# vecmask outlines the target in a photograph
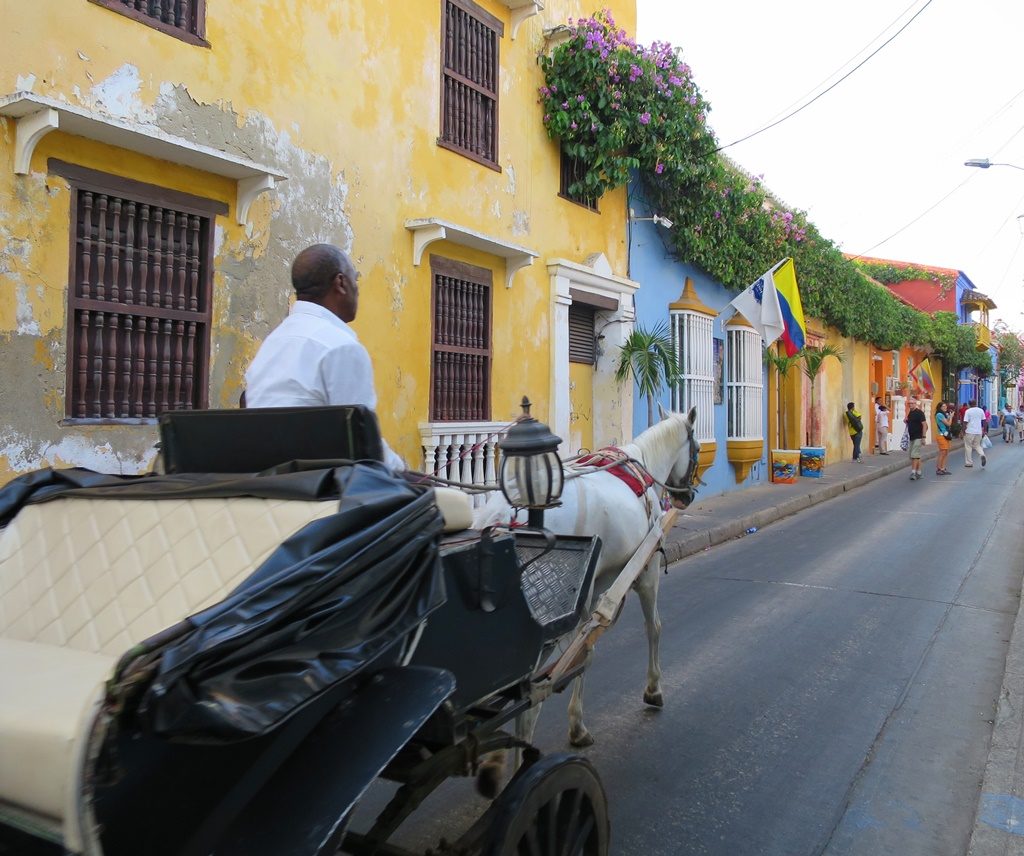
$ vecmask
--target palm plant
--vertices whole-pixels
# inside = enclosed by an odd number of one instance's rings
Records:
[[[840,349],[832,345],[822,345],[821,347],[805,349],[801,353],[803,364],[801,368],[810,383],[810,414],[811,444],[816,446],[820,444],[820,422],[815,395],[816,380],[826,359],[832,357],[842,362],[845,356]]]
[[[679,369],[672,341],[666,323],[662,323],[650,330],[637,326],[628,336],[622,346],[615,374],[616,380],[621,383],[632,379],[647,402],[648,428],[654,424],[654,404],[664,385],[675,383],[679,375]]]
[[[764,363],[776,371],[776,380],[777,422],[780,432],[779,440],[781,448],[788,448],[788,426],[787,411],[785,407],[785,383],[790,369],[803,359],[801,354],[788,355],[769,348],[764,351]]]

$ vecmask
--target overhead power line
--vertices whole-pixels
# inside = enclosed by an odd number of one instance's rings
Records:
[[[843,71],[849,65],[855,61],[887,32],[901,20],[920,0],[914,0],[899,15],[888,24],[865,45],[826,77],[775,113],[768,121],[772,122],[793,107],[799,104],[806,98],[812,95]]]
[[[749,134],[723,146],[719,146],[715,151],[718,152],[744,142],[773,128],[795,116],[807,108],[848,78],[899,36],[934,0],[926,0],[923,6],[897,31],[848,72],[817,95],[796,109],[788,113],[780,118]]]
[[[944,202],[967,183],[976,177],[977,173],[971,173],[971,174],[923,212],[896,231],[884,239],[855,256],[850,260],[854,260],[865,256],[897,236],[920,220],[925,216]]]
[[[978,171],[972,170],[965,179],[953,188],[936,202],[896,231],[871,247],[852,257],[851,260],[862,258],[912,226],[948,199],[968,182],[977,177]],[[996,150],[997,153],[1006,147],[1024,128],[1020,128]],[[1024,202],[1024,196],[1017,204]]]

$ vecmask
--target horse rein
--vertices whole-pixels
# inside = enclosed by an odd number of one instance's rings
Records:
[[[683,486],[679,487],[672,486],[655,478],[640,461],[624,453],[618,447],[610,447],[601,451],[614,460],[602,465],[573,466],[575,462],[594,453],[586,451],[562,461],[565,471],[564,480],[569,481],[584,475],[608,470],[626,463],[633,465],[643,474],[650,478],[653,484],[667,493],[675,495],[688,496],[687,504],[692,502],[697,489],[694,485],[705,485],[698,473],[698,456],[700,449],[699,442],[691,437],[689,462],[683,478]],[[410,481],[452,487],[471,493],[477,494],[500,490],[500,486],[473,484],[444,479],[434,474],[409,473]]]

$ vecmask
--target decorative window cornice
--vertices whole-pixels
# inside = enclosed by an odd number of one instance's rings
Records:
[[[40,140],[48,133],[57,130],[235,180],[237,184],[236,219],[242,226],[246,223],[251,204],[259,194],[271,190],[288,176],[268,166],[172,135],[148,126],[126,122],[120,119],[29,92],[21,91],[0,98],[0,115],[15,121],[14,172],[22,176],[29,173],[33,153]]]
[[[407,219],[404,227],[413,234],[413,266],[420,266],[425,249],[437,241],[446,240],[452,243],[478,250],[506,259],[506,288],[511,288],[513,277],[521,268],[532,264],[534,259],[540,256],[538,252],[487,234],[438,218]]]

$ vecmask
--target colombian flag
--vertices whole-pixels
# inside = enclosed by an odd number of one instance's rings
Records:
[[[773,269],[773,276],[785,329],[781,338],[788,356],[792,356],[805,347],[806,325],[796,279],[794,262],[792,258],[786,258]]]
[[[931,374],[929,361],[926,357],[918,365],[912,374],[915,378],[919,387],[926,393],[930,394],[934,392],[934,382]]]
[[[792,258],[786,258],[774,266],[727,305],[741,314],[760,334],[765,345],[770,345],[781,338],[788,356],[792,356],[802,349],[805,343],[805,321],[796,281],[794,265]]]

